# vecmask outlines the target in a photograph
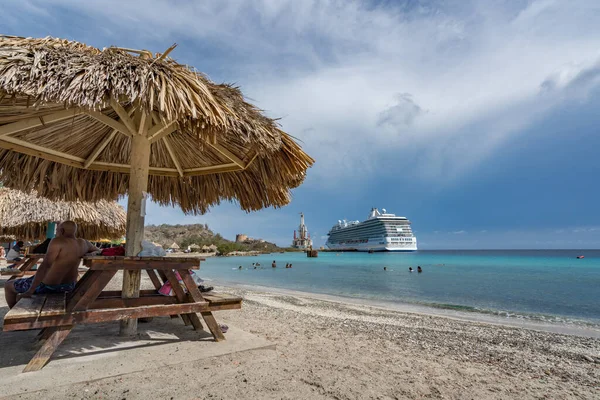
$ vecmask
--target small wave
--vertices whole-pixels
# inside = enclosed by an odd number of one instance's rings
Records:
[[[517,319],[528,321],[574,325],[582,327],[600,328],[600,322],[585,320],[581,319],[569,318],[562,316],[534,313],[529,313],[499,310],[487,309],[476,307],[456,304],[438,303],[416,302],[418,304],[429,307],[440,309],[489,315],[506,318]]]

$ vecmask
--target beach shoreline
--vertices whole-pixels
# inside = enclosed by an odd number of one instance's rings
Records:
[[[422,398],[481,399],[598,398],[600,394],[600,340],[596,338],[529,329],[429,314],[388,309],[375,304],[360,304],[344,299],[265,288],[220,285],[215,281],[208,281],[217,291],[241,295],[244,299],[242,310],[220,311],[215,314],[218,321],[273,342],[276,350],[257,350],[217,357],[191,364],[154,368],[113,378],[102,379],[20,395],[20,399],[57,398],[178,398],[345,399],[370,398],[387,399]],[[163,377],[176,375],[181,385],[165,385]],[[109,286],[119,288],[122,277],[116,276]],[[146,276],[142,284],[143,288],[151,286]]]
[[[252,293],[277,294],[352,305],[370,307],[388,311],[454,319],[461,321],[479,323],[534,330],[546,332],[600,339],[600,326],[595,325],[583,326],[567,323],[530,320],[493,315],[449,309],[438,308],[423,304],[419,304],[391,301],[378,300],[359,297],[354,297],[311,292],[299,291],[289,289],[265,286],[250,285],[230,282],[226,282],[218,286],[228,291],[235,290],[242,290]]]

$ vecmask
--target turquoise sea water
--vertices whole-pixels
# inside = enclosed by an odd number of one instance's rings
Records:
[[[412,253],[319,253],[319,258],[307,258],[304,253],[271,254],[254,257],[211,257],[201,264],[201,276],[215,284],[238,284],[263,286],[397,303],[408,303],[513,317],[560,322],[600,325],[600,250],[531,251],[420,251]],[[422,274],[415,272],[418,265],[424,269]],[[278,268],[270,268],[273,260],[277,261]],[[287,262],[294,264],[292,269],[284,268]],[[251,264],[256,262],[262,263],[257,270]],[[416,269],[412,274],[408,272],[409,265]],[[575,259],[580,254],[585,255],[585,259]],[[238,270],[240,264],[244,269]]]

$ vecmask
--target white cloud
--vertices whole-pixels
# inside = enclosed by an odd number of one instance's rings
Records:
[[[377,5],[361,1],[313,0],[274,0],[201,2],[183,1],[173,4],[156,0],[85,2],[70,0],[12,2],[12,8],[35,9],[37,13],[58,14],[66,8],[98,21],[98,34],[109,35],[107,44],[150,45],[157,43],[185,42],[173,55],[200,68],[209,64],[224,78],[240,83],[245,92],[272,116],[280,117],[284,128],[304,141],[306,150],[318,160],[308,184],[325,180],[331,185],[342,184],[344,177],[368,177],[379,170],[386,154],[401,154],[393,161],[417,177],[443,181],[459,176],[482,162],[510,136],[518,133],[561,103],[577,83],[583,92],[600,82],[593,72],[600,55],[600,25],[597,20],[600,4],[596,0],[508,2],[459,1],[427,1]]]

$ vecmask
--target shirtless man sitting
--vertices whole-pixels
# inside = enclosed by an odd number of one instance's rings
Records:
[[[28,278],[17,279],[7,282],[5,286],[5,295],[8,306],[12,308],[20,298],[30,297],[34,294],[60,293],[72,291],[77,280],[81,258],[85,255],[99,250],[86,240],[76,237],[77,227],[76,223],[72,221],[65,221],[58,226],[57,237],[51,240],[43,261],[38,268],[36,274]]]

